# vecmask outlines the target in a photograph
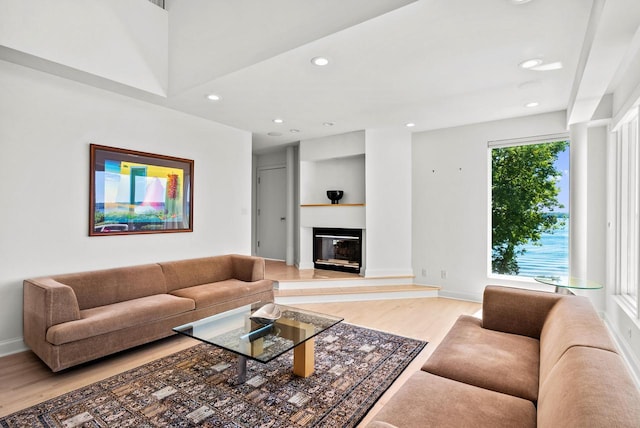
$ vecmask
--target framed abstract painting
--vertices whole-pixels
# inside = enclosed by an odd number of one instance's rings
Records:
[[[91,144],[90,149],[90,179],[89,236],[95,236],[179,232],[193,232],[193,160]]]

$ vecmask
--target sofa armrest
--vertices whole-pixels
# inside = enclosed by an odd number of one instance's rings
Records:
[[[54,325],[69,321],[80,319],[80,310],[76,296],[72,288],[64,284],[58,282],[50,278],[41,278],[37,279],[31,279],[23,281],[23,310],[25,321],[30,317],[30,321],[37,320],[37,324],[41,325],[45,330]]]
[[[498,286],[486,286],[484,293],[482,315],[484,328],[498,331],[526,336],[539,339],[544,323],[549,312],[562,296],[554,293],[545,292]]]
[[[264,259],[260,257],[239,255],[231,255],[234,278],[239,279],[243,281],[252,282],[264,279],[265,277],[265,263]]]

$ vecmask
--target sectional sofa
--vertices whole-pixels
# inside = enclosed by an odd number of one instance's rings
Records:
[[[23,319],[24,341],[54,372],[171,335],[173,327],[253,302],[274,302],[273,282],[265,278],[265,263],[263,258],[238,255],[217,256],[59,275],[25,280],[23,284]]]
[[[640,427],[640,395],[603,323],[587,298],[503,287],[489,286],[484,291],[482,320],[469,316],[461,316],[438,347],[420,370],[412,375],[374,417],[368,428],[412,427],[585,427]]]

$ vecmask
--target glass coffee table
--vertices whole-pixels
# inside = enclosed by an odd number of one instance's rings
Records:
[[[248,358],[263,363],[268,363],[291,349],[294,349],[293,364],[293,373],[302,377],[309,377],[314,371],[315,362],[314,355],[314,337],[342,321],[343,318],[281,305],[276,305],[282,315],[272,323],[266,324],[252,320],[250,316],[267,303],[261,302],[224,312],[173,328],[173,331],[221,348],[238,355],[238,383],[246,382],[246,366]]]
[[[537,282],[555,287],[555,292],[559,294],[574,294],[570,289],[591,290],[602,289],[603,285],[590,280],[573,277],[561,276],[551,277],[553,276],[539,276],[533,278]]]

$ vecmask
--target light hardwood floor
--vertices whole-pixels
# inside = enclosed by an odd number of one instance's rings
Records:
[[[58,373],[54,374],[31,352],[24,352],[0,358],[0,417],[43,401],[181,350],[200,342],[181,336],[174,336],[166,339]],[[354,302],[302,304],[295,306],[344,317],[346,322],[409,337],[425,340],[429,343],[422,352],[379,401],[359,426],[365,425],[378,410],[408,377],[412,373],[417,370],[433,351],[460,314],[476,314],[481,308],[480,303],[476,303],[440,298],[423,298],[416,299]]]

